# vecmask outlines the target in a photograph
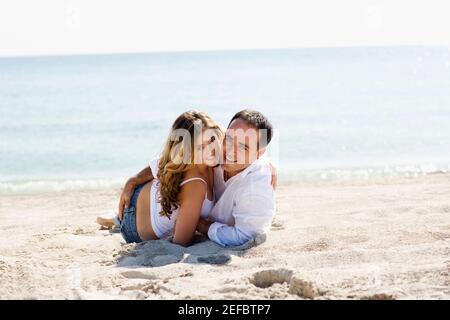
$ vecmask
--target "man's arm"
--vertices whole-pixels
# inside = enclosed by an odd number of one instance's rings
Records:
[[[242,229],[236,226],[230,226],[217,222],[213,222],[210,226],[207,233],[208,237],[213,241],[224,247],[229,246],[238,246],[243,244],[251,239],[256,233],[250,232],[252,231]]]
[[[119,219],[122,220],[124,208],[128,208],[130,203],[131,198],[135,189],[137,185],[145,183],[154,179],[150,165],[142,170],[136,175],[128,179],[125,185],[119,200],[118,213]]]
[[[236,201],[236,205],[233,214],[235,221],[234,225],[230,226],[222,223],[209,221],[205,220],[201,220],[198,225],[197,230],[202,233],[207,234],[210,239],[222,246],[236,246],[241,245],[249,240],[258,233],[266,232],[270,227],[275,211],[275,207],[273,195],[273,191],[266,187],[265,190],[260,190],[260,192],[256,192],[252,189],[248,192],[242,193]]]
[[[278,175],[277,168],[271,163],[269,163],[269,166],[271,174],[271,185],[275,191],[277,185],[277,181]]]

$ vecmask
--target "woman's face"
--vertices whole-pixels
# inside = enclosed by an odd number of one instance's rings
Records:
[[[200,145],[201,145],[200,151],[201,153],[201,162],[208,166],[213,167],[219,164],[221,159],[222,152],[221,148],[222,146],[222,142],[217,130],[215,129],[205,129],[202,133]]]

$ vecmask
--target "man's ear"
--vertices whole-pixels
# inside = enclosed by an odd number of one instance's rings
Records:
[[[259,159],[265,152],[266,151],[266,147],[262,148],[261,147],[258,151],[258,155],[257,158]]]

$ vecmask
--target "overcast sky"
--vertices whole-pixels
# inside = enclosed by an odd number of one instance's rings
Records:
[[[18,55],[161,51],[266,48],[380,45],[406,45],[411,44],[450,45],[450,1],[438,0],[392,0],[388,1],[348,0],[338,1],[312,0],[308,1],[294,0],[164,0],[158,1],[140,0],[0,0],[0,55]]]

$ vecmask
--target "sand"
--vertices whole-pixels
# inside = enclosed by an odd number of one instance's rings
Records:
[[[394,179],[385,181],[300,183],[279,186],[277,190],[277,214],[267,238],[259,237],[239,249],[225,249],[198,236],[196,245],[186,248],[161,240],[138,244],[125,244],[120,234],[100,229],[95,223],[95,216],[115,210],[120,190],[76,191],[0,196],[0,299],[353,299],[450,299],[450,174],[437,174],[411,179]]]

